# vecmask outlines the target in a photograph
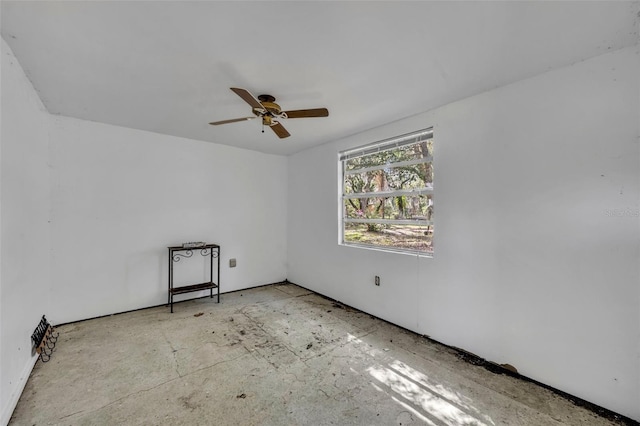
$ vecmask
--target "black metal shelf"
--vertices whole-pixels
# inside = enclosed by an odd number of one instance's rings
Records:
[[[195,284],[187,286],[175,287],[170,290],[174,294],[180,294],[197,291],[218,288],[217,284],[209,282],[204,282],[206,283]]]
[[[217,302],[220,303],[220,246],[216,244],[207,244],[194,247],[174,246],[168,247],[169,260],[168,289],[168,303],[173,314],[173,296],[177,294],[182,294],[205,290],[210,290],[210,297],[213,298],[213,290],[217,288]],[[191,258],[198,251],[200,255],[209,257],[210,280],[203,283],[187,285],[186,286],[174,287],[173,282],[173,264],[187,258]],[[217,259],[217,281],[214,281],[214,275],[213,271],[214,263],[214,259]]]

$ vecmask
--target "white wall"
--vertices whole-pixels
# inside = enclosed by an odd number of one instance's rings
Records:
[[[289,280],[432,338],[470,351],[492,361],[513,364],[522,374],[640,421],[640,270],[640,217],[639,85],[640,67],[637,47],[621,50],[444,106],[434,110],[289,157]],[[433,259],[338,246],[337,151],[430,126],[435,128],[435,255]],[[373,275],[381,276],[382,286],[373,286]]]
[[[284,280],[286,276],[286,242],[287,158],[213,144],[63,117],[52,117],[51,133],[52,237],[52,321],[59,323],[166,303],[167,297],[167,246],[189,241],[215,242],[221,245],[221,290],[225,292]],[[227,260],[237,258],[237,268],[229,269]],[[199,294],[191,293],[181,298],[193,298]],[[185,279],[176,273],[176,280]]]
[[[167,246],[189,241],[215,242],[221,245],[221,285],[224,292],[280,281],[286,279],[287,159],[212,143],[195,141],[48,114],[10,49],[2,40],[1,212],[0,316],[0,425],[8,421],[36,359],[31,353],[30,337],[42,314],[55,324],[167,303]],[[205,267],[197,265],[185,271],[188,277],[205,276]],[[209,294],[202,292],[179,296],[177,300]],[[227,262],[232,257],[237,259],[237,268],[230,269]],[[176,276],[176,281],[186,284],[186,276]]]
[[[8,421],[36,359],[32,354],[30,337],[42,315],[49,313],[50,268],[49,263],[50,235],[48,224],[49,199],[48,136],[48,122],[47,113],[8,45],[2,39],[1,60],[2,106],[0,144],[1,155],[0,166],[1,194],[0,272],[0,425]]]

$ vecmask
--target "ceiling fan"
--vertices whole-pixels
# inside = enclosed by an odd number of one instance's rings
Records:
[[[306,109],[298,110],[282,111],[280,106],[275,101],[275,97],[266,94],[260,95],[256,98],[251,93],[244,89],[240,88],[230,88],[235,93],[251,106],[254,116],[219,121],[208,123],[211,125],[219,125],[236,122],[250,120],[258,117],[262,119],[263,126],[269,126],[279,138],[285,138],[291,135],[282,125],[280,120],[290,118],[299,118],[326,117],[330,114],[326,108]]]

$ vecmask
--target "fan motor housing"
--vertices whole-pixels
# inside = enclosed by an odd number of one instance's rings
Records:
[[[275,98],[271,95],[266,94],[258,95],[258,99],[266,111],[271,115],[280,115],[282,111],[280,106],[275,102]],[[264,116],[265,114],[255,108],[254,107],[253,113],[258,116]]]
[[[261,103],[268,112],[274,115],[278,115],[281,113],[281,109],[279,105],[275,103],[271,102],[267,102],[263,101]]]

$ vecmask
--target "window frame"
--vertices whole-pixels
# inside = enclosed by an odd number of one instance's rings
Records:
[[[353,174],[387,169],[389,168],[429,163],[433,174],[434,157],[433,150],[429,156],[420,158],[400,161],[360,168],[353,170],[347,170],[347,161],[353,159],[369,156],[417,144],[434,139],[433,126],[424,129],[338,152],[338,169],[339,173],[338,186],[339,245],[353,247],[428,257],[434,257],[433,239],[434,235],[434,221],[431,216],[429,220],[421,219],[405,219],[354,218],[347,217],[346,200],[360,198],[377,198],[386,199],[401,196],[429,196],[429,206],[433,206],[434,191],[433,178],[422,187],[413,189],[400,189],[383,191],[361,192],[346,192],[346,176]],[[349,223],[361,223],[385,225],[417,225],[424,228],[431,233],[431,250],[405,248],[388,245],[368,243],[361,243],[345,240],[345,226]]]

